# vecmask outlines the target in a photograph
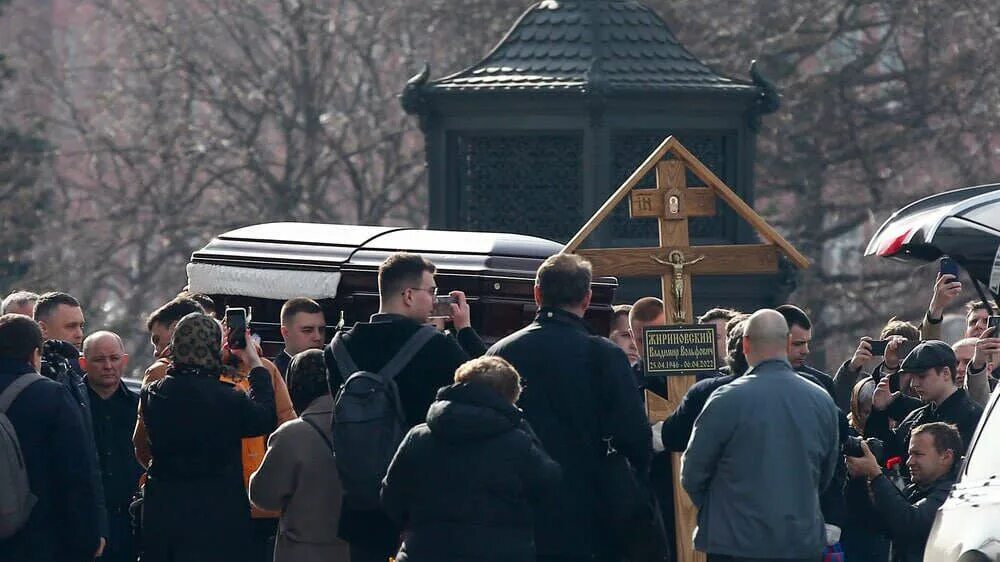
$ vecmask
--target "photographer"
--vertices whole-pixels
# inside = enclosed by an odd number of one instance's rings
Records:
[[[888,340],[882,359],[868,376],[862,369],[877,356],[872,353],[872,337],[862,337],[852,358],[841,365],[834,377],[836,403],[843,410],[847,410],[850,406],[851,391],[860,379],[870,376],[876,383],[885,375],[896,376],[896,390],[899,386],[897,371],[907,348],[914,346],[920,341],[920,332],[910,323],[891,318],[880,332],[879,340],[883,341]]]
[[[925,405],[911,412],[890,435],[886,443],[886,456],[904,456],[908,455],[910,434],[913,428],[933,422],[943,422],[954,424],[960,433],[963,446],[957,453],[962,455],[970,442],[983,411],[982,407],[971,400],[966,391],[956,386],[957,359],[952,348],[943,342],[932,340],[918,345],[901,363],[900,372],[912,374],[911,386]],[[887,382],[884,378],[877,386],[873,399],[874,410],[885,410],[900,398],[900,392],[890,393]]]
[[[924,549],[931,530],[936,512],[948,497],[949,491],[956,480],[961,451],[964,447],[959,431],[952,425],[939,422],[934,422],[915,427],[909,437],[909,455],[907,463],[913,482],[901,492],[884,475],[874,455],[866,444],[862,445],[864,456],[855,458],[847,457],[847,465],[852,476],[866,479],[871,493],[871,502],[892,541],[892,562],[919,562],[923,560]]]
[[[850,478],[846,484],[844,492],[847,509],[847,515],[841,539],[841,543],[847,560],[862,560],[866,562],[884,562],[888,560],[889,542],[886,536],[879,530],[879,517],[869,501],[867,483],[863,478]],[[871,378],[862,378],[852,390],[849,419],[851,443],[845,450],[845,455],[852,456],[863,454],[867,449],[860,446],[861,439],[873,438],[872,428],[868,423],[871,414],[875,383]],[[886,435],[880,435],[875,438],[884,438]],[[881,442],[878,448],[881,454]]]

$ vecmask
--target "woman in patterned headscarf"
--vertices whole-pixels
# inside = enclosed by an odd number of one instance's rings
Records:
[[[222,330],[214,318],[195,312],[178,321],[171,340],[172,364],[166,377],[146,385],[140,393],[140,415],[144,421],[153,458],[144,491],[142,538],[144,561],[175,561],[241,560],[247,557],[246,538],[250,532],[249,506],[242,480],[241,438],[269,434],[275,427],[274,394],[268,371],[264,368],[254,346],[231,351],[251,367],[249,395],[220,381]]]

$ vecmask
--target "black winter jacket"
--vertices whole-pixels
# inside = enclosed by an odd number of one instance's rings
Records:
[[[533,562],[535,558],[534,527],[534,507],[542,495],[552,489],[559,478],[560,468],[543,450],[519,411],[490,388],[476,383],[461,383],[441,389],[427,416],[427,423],[414,427],[404,439],[393,460],[383,483],[382,498],[385,510],[404,530],[404,541],[397,558],[399,562],[445,562],[472,561]]]
[[[603,418],[618,450],[626,456],[644,478],[647,473],[652,452],[650,432],[632,372],[624,352],[608,340],[592,334],[581,318],[564,310],[546,307],[541,309],[532,324],[496,343],[487,354],[505,358],[519,371],[525,387],[519,402],[525,417],[540,439],[546,451],[562,467],[563,476],[554,493],[543,501],[536,521],[535,536],[539,556],[588,557],[607,554],[613,543],[600,524],[601,513],[595,484],[602,447],[599,419]]]
[[[940,406],[930,403],[914,410],[892,432],[889,440],[886,444],[886,457],[898,456],[902,457],[901,470],[908,482],[909,475],[906,465],[911,430],[915,427],[934,422],[942,422],[954,424],[957,428],[962,438],[965,449],[958,454],[964,455],[970,443],[983,412],[983,407],[971,400],[964,389],[957,389],[954,393],[942,402]]]
[[[870,485],[875,508],[882,518],[882,522],[887,528],[893,544],[892,562],[921,562],[937,510],[941,507],[947,498],[956,478],[956,469],[961,463],[956,462],[951,472],[924,488],[911,484],[901,492],[884,476],[873,480]]]
[[[73,400],[64,386],[52,380],[43,380],[26,387],[10,407],[6,413],[16,431],[25,463],[31,490],[38,500],[25,527],[6,540],[0,540],[0,562],[79,562],[92,560],[100,539],[99,516],[104,514],[99,506],[100,493],[92,475],[98,472],[95,452],[88,440],[90,420],[82,417],[79,404]],[[35,371],[29,363],[0,359],[0,393],[20,375]]]

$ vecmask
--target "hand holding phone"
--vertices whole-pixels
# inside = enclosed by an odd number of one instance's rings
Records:
[[[959,265],[952,258],[945,256],[941,258],[939,265],[940,269],[939,271],[941,276],[948,275],[953,276],[957,282],[960,271]]]
[[[871,356],[875,357],[884,356],[889,343],[891,340],[885,339],[887,340],[872,340],[868,342],[870,347],[870,352]]]
[[[458,299],[450,294],[448,295],[439,295],[434,297],[435,301],[430,318],[451,318],[452,314],[451,304],[458,304]]]
[[[250,320],[248,310],[243,308],[231,308],[227,307],[225,313],[225,325],[228,330],[227,337],[227,342],[229,349],[234,350],[245,349],[247,346],[247,332]]]

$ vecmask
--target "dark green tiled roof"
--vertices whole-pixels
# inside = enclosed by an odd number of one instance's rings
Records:
[[[429,82],[425,88],[431,91],[507,90],[556,91],[580,91],[601,90],[611,92],[636,91],[642,92],[675,91],[750,93],[758,91],[751,83],[719,75],[685,49],[676,39],[661,18],[648,8],[633,0],[545,0],[530,7],[489,55],[472,67],[450,76]]]

